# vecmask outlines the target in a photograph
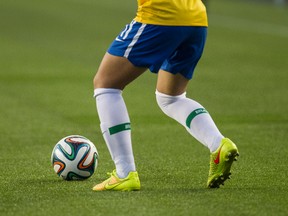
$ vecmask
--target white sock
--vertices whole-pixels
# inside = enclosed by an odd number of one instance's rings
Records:
[[[94,90],[94,96],[96,99],[97,110],[101,124],[100,125],[103,136],[109,150],[111,157],[115,164],[118,177],[125,178],[132,171],[136,171],[133,153],[132,149],[131,136],[130,119],[127,111],[125,103],[122,97],[122,91],[117,89],[102,88],[98,88]]]
[[[211,152],[214,152],[219,146],[223,137],[223,136],[219,131],[210,115],[209,114],[202,105],[195,101],[186,97],[186,92],[178,96],[172,96],[161,93],[156,90],[156,96],[157,102],[159,106],[165,114],[174,119],[184,126],[191,135],[204,145],[209,148]]]

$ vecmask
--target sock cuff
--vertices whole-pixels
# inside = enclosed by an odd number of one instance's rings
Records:
[[[179,95],[175,96],[168,95],[160,92],[156,89],[155,93],[156,95],[157,96],[169,98],[173,99],[182,98],[186,98],[186,92],[183,93]]]
[[[95,90],[94,88],[94,93],[93,97],[95,98],[100,95],[105,94],[122,94],[122,90],[118,89],[108,88],[96,88]]]

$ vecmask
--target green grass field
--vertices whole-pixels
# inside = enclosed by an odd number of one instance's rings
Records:
[[[101,215],[105,216],[142,215],[288,215],[287,163],[288,105],[288,25],[288,8],[265,4],[226,0],[211,1],[209,7],[209,32],[206,49],[188,89],[188,95],[203,104],[209,111],[223,134],[231,138],[238,145],[241,156],[232,169],[232,179],[219,189],[213,190],[206,189],[206,184],[209,166],[209,151],[187,134],[184,128],[165,116],[157,107],[154,95],[157,76],[147,72],[123,92],[129,110],[132,123],[133,144],[136,161],[142,184],[142,190],[138,192],[111,192],[95,193],[91,189],[94,184],[106,178],[106,172],[111,171],[114,167],[100,131],[93,95],[92,79],[102,57],[110,43],[120,31],[122,27],[134,17],[137,1],[125,0],[77,0],[43,1],[31,0],[22,1],[1,0],[0,7],[0,132],[1,137],[0,152],[0,215]],[[94,141],[100,155],[99,167],[94,175],[86,181],[67,182],[59,179],[50,164],[50,156],[56,141],[69,134],[81,134]]]

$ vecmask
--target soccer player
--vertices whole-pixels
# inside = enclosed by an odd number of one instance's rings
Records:
[[[239,154],[236,146],[232,141],[221,134],[206,109],[196,101],[186,97],[186,90],[198,61],[202,54],[205,43],[207,31],[207,20],[206,9],[201,0],[138,0],[138,8],[136,17],[123,30],[114,40],[104,57],[94,78],[94,93],[103,136],[116,167],[107,180],[94,186],[93,191],[114,190],[125,191],[140,190],[140,180],[135,166],[131,140],[130,119],[121,93],[124,88],[149,68],[151,72],[158,74],[156,89],[156,99],[160,108],[165,114],[174,119],[185,127],[189,133],[210,150],[210,167],[207,185],[210,188],[217,188],[229,178],[231,166],[233,162]]]

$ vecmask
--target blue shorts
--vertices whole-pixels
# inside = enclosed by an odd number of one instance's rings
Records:
[[[119,56],[127,58],[134,66],[149,68],[151,72],[157,73],[160,68],[173,74],[179,73],[188,79],[192,78],[194,70],[203,52],[207,33],[207,27],[185,26],[162,26],[158,25],[144,24],[134,21],[133,20],[130,24],[126,25],[125,29],[118,35],[109,48],[108,51],[111,55]]]

